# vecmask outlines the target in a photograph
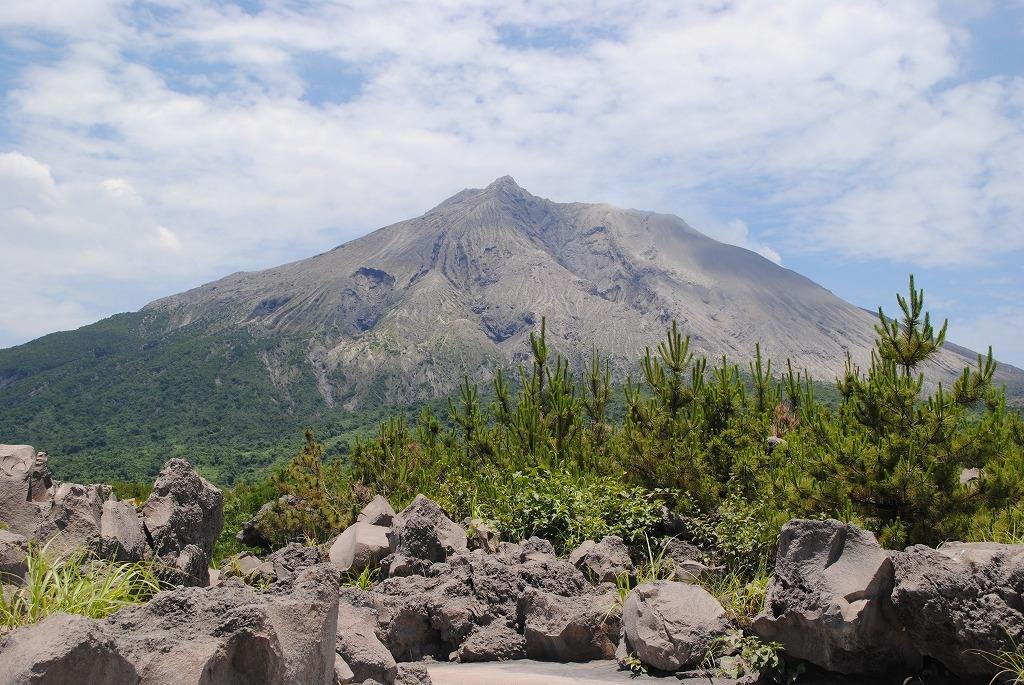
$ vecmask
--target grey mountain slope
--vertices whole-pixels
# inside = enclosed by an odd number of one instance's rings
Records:
[[[197,323],[208,330],[244,326],[263,335],[302,339],[325,401],[331,405],[341,383],[358,398],[383,373],[389,374],[388,398],[406,400],[449,392],[466,373],[479,380],[523,357],[529,332],[546,316],[551,345],[577,363],[596,345],[620,371],[632,367],[647,345],[657,344],[674,318],[692,338],[695,352],[743,363],[752,358],[756,342],[777,363],[788,358],[820,380],[829,380],[842,371],[847,352],[862,366],[868,362],[877,317],[843,300],[809,280],[750,251],[718,242],[694,230],[678,217],[596,204],[561,204],[533,196],[505,176],[483,189],[462,191],[420,217],[388,226],[321,255],[263,271],[239,273],[184,293],[152,302],[146,309],[167,313],[175,326]],[[928,373],[932,380],[949,379],[974,357],[962,348],[945,349]],[[1024,372],[1003,366],[999,377],[1019,381]]]

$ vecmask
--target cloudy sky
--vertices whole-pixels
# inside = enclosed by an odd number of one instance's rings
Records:
[[[238,270],[258,269],[317,253],[394,221],[415,216],[464,187],[480,187],[507,173],[534,194],[560,201],[598,201],[677,214],[713,237],[758,251],[862,306],[891,308],[911,270],[926,288],[933,313],[951,318],[951,339],[979,348],[991,343],[1000,358],[1024,366],[1024,4],[1021,0],[781,0],[561,1],[533,0],[416,2],[260,0],[2,0],[0,18],[0,347],[18,344],[51,331],[73,328]]]

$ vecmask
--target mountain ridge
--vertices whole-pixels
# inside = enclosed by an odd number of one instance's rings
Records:
[[[675,216],[602,204],[558,203],[531,195],[506,176],[484,188],[463,190],[417,217],[387,226],[320,254],[264,270],[237,273],[70,332],[56,333],[0,353],[0,442],[34,444],[49,452],[58,477],[105,480],[150,478],[169,454],[191,458],[222,483],[276,460],[305,425],[336,438],[373,425],[381,407],[409,406],[449,395],[464,377],[487,384],[497,369],[513,368],[527,357],[530,333],[546,318],[549,345],[578,367],[587,361],[594,346],[605,354],[618,378],[636,371],[647,346],[656,346],[674,319],[692,338],[694,351],[713,360],[724,354],[744,368],[759,342],[765,355],[779,363],[787,359],[826,383],[842,371],[847,351],[862,365],[868,363],[877,316],[846,302],[806,278],[745,249],[716,242]],[[951,344],[926,371],[933,382],[952,379],[975,355]],[[996,378],[1018,393],[1024,388],[1024,371],[1001,364]]]
[[[462,375],[434,327],[455,327],[469,362],[480,362],[482,379],[503,363],[516,363],[530,329],[545,315],[555,348],[578,363],[587,339],[608,355],[620,373],[630,366],[672,319],[678,320],[700,354],[747,362],[759,342],[768,358],[789,359],[819,379],[841,374],[847,350],[862,366],[868,363],[876,319],[801,275],[748,250],[714,241],[675,216],[602,204],[558,203],[531,195],[507,175],[480,189],[464,189],[416,218],[393,224],[313,257],[261,271],[243,272],[146,305],[145,310],[162,311],[178,322],[208,321],[211,325],[254,325],[270,331],[313,333],[319,340],[310,353],[327,372],[356,366],[363,383],[383,366],[365,359],[396,352],[399,360],[416,360],[402,369],[415,374],[415,367],[436,362],[445,367],[438,378],[421,374],[415,385],[394,389],[404,401],[449,391]],[[928,375],[939,379],[959,372],[962,354],[942,354]],[[323,392],[329,404],[334,392]]]

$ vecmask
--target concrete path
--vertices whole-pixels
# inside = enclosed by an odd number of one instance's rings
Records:
[[[575,685],[638,682],[631,679],[629,672],[619,670],[615,660],[565,664],[522,660],[504,662],[493,662],[474,664],[439,663],[427,665],[433,685]],[[656,679],[643,679],[651,682]]]

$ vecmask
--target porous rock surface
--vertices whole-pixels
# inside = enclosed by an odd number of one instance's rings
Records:
[[[168,461],[154,484],[154,491],[139,513],[131,502],[118,500],[109,486],[54,482],[50,474],[47,455],[27,445],[0,445],[0,520],[10,533],[47,545],[50,552],[63,553],[86,549],[102,557],[123,561],[137,561],[151,557],[161,561],[163,572],[171,582],[200,585],[208,583],[207,571],[213,546],[223,526],[223,497],[219,490],[199,476],[187,461],[176,459]]]
[[[620,537],[614,536],[607,536],[599,542],[589,540],[584,542],[570,554],[569,561],[583,572],[589,578],[597,582],[607,582],[614,583],[621,574],[633,572],[633,565],[628,548]]]
[[[155,557],[166,563],[179,569],[182,573],[181,582],[206,586],[208,582],[207,572],[214,544],[223,526],[223,496],[220,490],[201,477],[186,460],[172,459],[164,466],[154,484],[153,490],[142,508],[144,523]]]
[[[907,632],[914,648],[922,654],[942,663],[955,674],[965,678],[992,675],[993,665],[987,655],[1010,650],[1024,642],[1024,545],[948,542],[935,549],[918,545],[892,555],[895,572],[895,586],[891,595],[895,613]]]
[[[896,620],[890,597],[893,589],[893,564],[889,553],[881,548],[872,534],[853,525],[835,521],[794,520],[786,524],[781,531],[773,580],[768,587],[764,611],[754,620],[752,628],[762,639],[784,643],[788,654],[808,661],[829,671],[844,673],[913,672],[921,667],[921,658]]]
[[[34,625],[14,631],[0,645],[0,685],[66,685],[70,683],[87,683],[91,685],[133,685],[140,682],[135,666],[121,653],[105,623],[84,617],[65,614],[54,614]]]
[[[660,671],[673,672],[684,670],[698,665],[715,639],[721,637],[729,627],[729,621],[721,604],[703,588],[694,585],[672,581],[657,581],[635,587],[627,597],[623,609],[622,624],[626,652],[636,654],[643,663]]]

